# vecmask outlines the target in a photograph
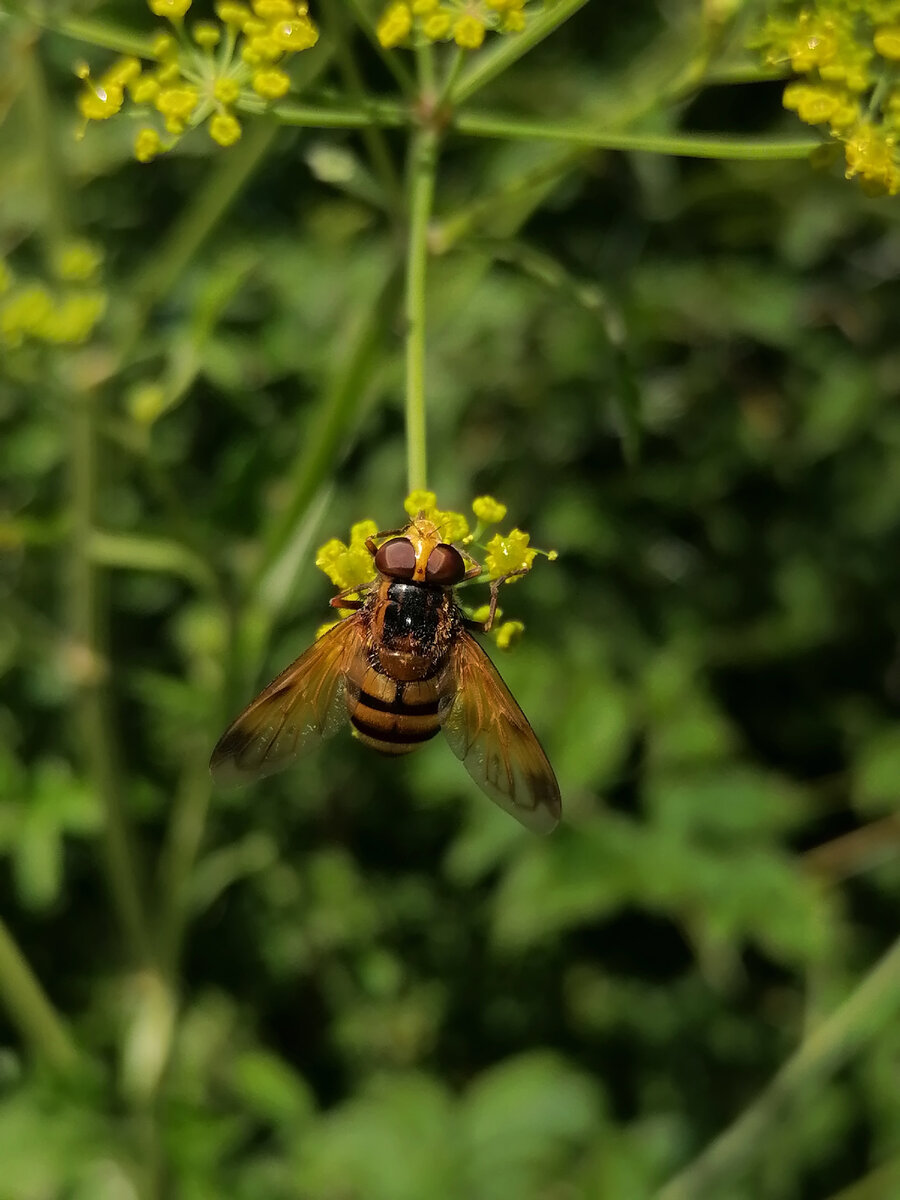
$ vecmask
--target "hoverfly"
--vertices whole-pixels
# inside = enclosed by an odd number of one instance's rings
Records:
[[[408,754],[441,731],[474,780],[493,801],[535,832],[549,832],[559,821],[561,796],[553,770],[533,730],[492,663],[468,630],[489,631],[494,618],[500,579],[492,581],[489,617],[483,624],[467,619],[456,603],[453,587],[482,573],[478,563],[469,568],[460,550],[441,540],[438,527],[421,514],[405,528],[375,535],[385,541],[366,540],[377,573],[370,584],[345,590],[330,600],[333,607],[354,610],[313,644],[252,701],[223,734],[213,752],[209,766],[217,781],[246,781],[274,773],[349,721],[361,742],[386,755]]]

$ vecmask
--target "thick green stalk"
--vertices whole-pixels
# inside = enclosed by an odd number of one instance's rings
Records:
[[[723,1184],[764,1151],[765,1138],[774,1125],[786,1119],[791,1107],[799,1103],[855,1052],[900,1017],[900,942],[899,938],[837,1010],[809,1035],[755,1101],[687,1167],[658,1192],[657,1200],[696,1200],[728,1194]]]
[[[78,1052],[62,1019],[54,1008],[4,922],[0,918],[0,998],[10,1019],[25,1040],[54,1068],[64,1071],[72,1070],[78,1060]]]
[[[782,139],[756,139],[713,135],[653,133],[603,128],[579,123],[531,120],[505,115],[464,110],[456,115],[453,127],[458,132],[472,136],[513,140],[541,140],[561,142],[586,148],[643,152],[695,158],[753,160],[802,159],[821,144],[821,139],[814,138]]]
[[[426,358],[426,277],[429,251],[428,232],[434,198],[438,137],[434,130],[426,127],[416,131],[411,144],[409,183],[409,226],[406,279],[406,426],[408,490],[425,489],[427,483],[426,400],[425,362]]]

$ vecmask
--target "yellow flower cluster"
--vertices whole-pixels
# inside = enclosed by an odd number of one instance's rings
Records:
[[[29,342],[52,344],[81,344],[88,339],[106,311],[107,294],[94,283],[101,261],[100,252],[87,242],[73,241],[58,247],[52,263],[58,284],[48,284],[42,281],[18,280],[5,262],[0,259],[0,348],[15,349]]]
[[[900,159],[897,152],[897,139],[900,135],[900,77],[895,66],[900,59],[900,8],[895,0],[825,0],[814,5],[791,4],[785,11],[768,19],[756,41],[770,66],[789,64],[802,79],[791,81],[784,90],[783,103],[806,123],[826,127],[832,136],[844,144],[847,178],[858,176],[864,189],[871,194],[900,193]]]
[[[405,499],[404,507],[410,518],[424,517],[436,524],[446,541],[464,545],[466,556],[483,567],[486,579],[492,581],[510,573],[529,571],[537,554],[544,554],[550,561],[557,559],[556,551],[539,551],[529,545],[530,535],[516,528],[507,535],[496,534],[486,545],[477,544],[484,554],[482,563],[470,549],[486,528],[505,519],[506,507],[490,496],[480,496],[471,505],[478,524],[471,533],[468,520],[463,513],[437,508],[435,492],[416,490]],[[379,531],[375,521],[365,520],[352,526],[348,544],[333,537],[318,550],[316,564],[339,590],[351,593],[364,592],[376,575],[372,557],[366,546],[367,539],[375,537]],[[517,621],[498,622],[502,612],[498,607],[492,634],[501,649],[507,649],[518,640],[525,626]],[[485,605],[470,614],[475,621],[486,621],[490,606]],[[322,625],[316,636],[322,636],[335,622]]]
[[[377,35],[381,46],[389,49],[406,43],[415,35],[431,42],[453,40],[461,49],[474,50],[480,47],[489,29],[502,33],[517,33],[525,27],[527,15],[526,0],[393,0],[384,11],[377,27]]]
[[[198,21],[191,27],[191,40],[184,35],[183,22],[192,0],[147,0],[153,14],[171,21],[178,37],[162,30],[152,44],[153,66],[145,67],[137,57],[122,57],[97,79],[92,78],[86,65],[78,71],[85,84],[77,103],[84,122],[107,120],[121,111],[128,98],[134,111],[143,112],[150,121],[139,129],[134,142],[135,157],[145,164],[172,147],[186,130],[206,123],[210,137],[221,146],[231,146],[241,138],[242,128],[233,108],[240,101],[250,110],[283,97],[290,88],[290,79],[283,66],[290,56],[317,44],[319,31],[308,15],[307,3],[294,0],[252,0],[247,4],[223,0],[214,7],[219,21]]]

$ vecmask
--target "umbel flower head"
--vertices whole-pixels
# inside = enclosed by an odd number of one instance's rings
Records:
[[[515,572],[509,583],[531,570],[535,557],[540,553],[552,561],[558,556],[555,551],[543,551],[530,546],[530,535],[516,528],[506,535],[496,533],[486,544],[482,540],[488,527],[498,524],[506,517],[506,507],[490,496],[477,497],[472,506],[476,522],[473,530],[465,513],[438,509],[434,492],[416,490],[405,499],[404,507],[410,519],[422,517],[433,522],[446,542],[457,544],[472,563],[482,567],[482,575],[472,582],[490,582]],[[351,595],[363,594],[376,575],[372,556],[366,545],[367,540],[376,536],[380,527],[370,519],[353,524],[348,543],[334,537],[319,548],[315,563],[339,590]],[[498,608],[492,634],[501,649],[509,648],[521,635],[525,626],[519,621],[498,622],[502,612]],[[488,605],[467,612],[475,620],[483,621],[487,619]],[[319,636],[333,626],[333,622],[320,627]]]
[[[0,350],[13,350],[28,344],[75,345],[86,342],[106,311],[107,293],[97,284],[102,259],[99,249],[87,241],[71,240],[57,246],[51,263],[54,279],[18,278],[4,260],[0,258]]]
[[[808,124],[823,127],[843,145],[847,178],[858,177],[864,189],[871,195],[900,193],[900,158],[897,148],[900,126],[900,5],[894,0],[822,0],[816,4],[784,3],[766,22],[756,40],[770,66],[789,65],[799,77],[786,85],[782,103]]]
[[[454,41],[461,49],[474,50],[481,46],[487,32],[516,33],[525,28],[528,12],[527,0],[390,0],[377,26],[377,34],[380,44],[387,49],[412,43],[417,39],[431,42]]]
[[[238,105],[248,111],[262,111],[266,105],[286,95],[291,80],[284,68],[291,56],[315,45],[320,34],[308,14],[307,3],[294,0],[250,0],[249,4],[222,0],[214,6],[218,21],[198,20],[185,30],[185,17],[191,7],[191,0],[147,0],[152,13],[169,21],[173,32],[162,29],[152,44],[153,64],[148,66],[132,55],[117,60],[99,78],[93,78],[87,65],[78,69],[84,85],[77,104],[85,123],[111,119],[126,107],[132,115],[144,118],[135,135],[134,154],[139,161],[148,162],[173,146],[187,129],[205,124],[211,138],[224,148],[236,144],[243,132],[234,108]]]

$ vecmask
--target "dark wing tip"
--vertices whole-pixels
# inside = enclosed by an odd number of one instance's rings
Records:
[[[528,777],[529,790],[535,801],[531,826],[538,833],[547,834],[553,831],[558,824],[561,816],[561,796],[557,780],[551,771],[547,773],[533,774]]]

